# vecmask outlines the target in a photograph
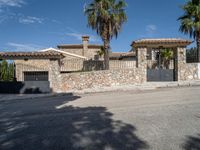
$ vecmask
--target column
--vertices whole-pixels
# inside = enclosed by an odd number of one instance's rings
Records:
[[[142,47],[140,48],[136,48],[137,58],[137,67],[140,71],[141,77],[144,83],[145,82],[147,81],[147,49],[146,47]]]
[[[49,76],[50,87],[52,90],[52,92],[56,92],[57,88],[59,85],[59,81],[60,69],[59,60],[55,59],[51,59],[50,61]]]
[[[177,81],[181,81],[184,80],[184,75],[186,63],[186,47],[177,47],[176,56],[175,61],[176,59],[175,72]]]

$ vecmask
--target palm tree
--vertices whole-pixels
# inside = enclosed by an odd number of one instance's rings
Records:
[[[183,7],[185,14],[178,19],[181,22],[180,31],[186,34],[188,34],[196,40],[197,48],[197,58],[200,63],[200,0],[189,0]]]
[[[105,51],[104,46],[101,46],[100,50],[96,52],[98,53],[97,54],[101,57],[105,55]]]
[[[173,50],[172,50],[168,48],[166,49],[161,50],[161,56],[163,63],[167,70],[168,68],[169,70],[170,62],[172,60],[173,56]]]
[[[127,21],[127,17],[125,11],[126,4],[124,0],[94,0],[93,2],[86,6],[85,11],[86,16],[87,14],[88,22],[88,26],[97,31],[97,33],[102,39],[104,43],[105,54],[104,55],[105,69],[108,70],[109,68],[109,58],[110,42],[114,35],[117,38],[120,31],[122,27],[123,23],[124,23]]]

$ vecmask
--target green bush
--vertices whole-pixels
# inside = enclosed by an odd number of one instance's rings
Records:
[[[0,64],[0,81],[4,81],[2,82],[7,81],[13,81],[14,79],[14,73],[15,69],[14,68],[14,64],[13,63],[9,63],[5,60],[3,60]]]

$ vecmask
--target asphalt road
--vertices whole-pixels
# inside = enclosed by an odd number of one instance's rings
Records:
[[[122,92],[106,93],[77,96],[72,95],[54,96],[50,97],[20,100],[5,100],[0,102],[0,149],[3,150],[133,150],[142,149],[165,150],[200,150],[200,87],[191,87],[189,88],[179,88],[163,89],[154,91],[138,92]]]

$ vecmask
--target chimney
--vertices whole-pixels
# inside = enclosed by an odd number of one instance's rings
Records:
[[[85,56],[88,50],[89,36],[82,36],[83,46],[82,56]]]

